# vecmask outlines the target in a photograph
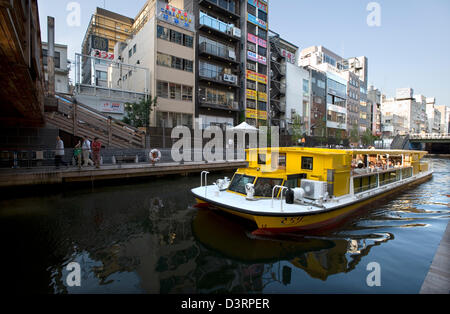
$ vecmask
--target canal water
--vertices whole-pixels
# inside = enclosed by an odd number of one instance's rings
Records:
[[[35,193],[26,192],[0,200],[0,222],[2,261],[1,273],[3,286],[13,293],[73,294],[84,293],[418,293],[424,280],[449,219],[450,183],[450,159],[433,159],[435,172],[431,180],[392,196],[363,210],[337,228],[315,235],[295,235],[279,238],[257,238],[252,236],[247,225],[228,217],[193,207],[194,203],[189,191],[200,184],[200,176],[163,178],[136,184],[82,188],[67,188],[63,191],[51,190]],[[65,266],[76,261],[81,267],[81,287],[69,287],[66,281],[69,272]],[[379,286],[369,286],[366,278],[379,280]],[[220,177],[216,175],[209,178],[209,182]]]

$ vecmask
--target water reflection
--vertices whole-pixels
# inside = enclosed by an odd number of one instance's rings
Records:
[[[449,218],[449,193],[450,160],[438,160],[434,168],[440,167],[445,170],[436,172],[431,181],[403,192],[362,212],[339,228],[315,236],[295,235],[268,238],[254,237],[245,223],[208,210],[197,210],[192,207],[194,202],[188,190],[199,184],[199,177],[181,177],[162,179],[148,183],[80,190],[69,190],[62,193],[5,200],[0,200],[0,244],[6,254],[3,280],[11,286],[12,292],[65,293],[217,293],[300,292],[339,292],[372,292],[365,283],[367,264],[375,260],[383,264],[383,284],[379,292],[418,293]],[[68,272],[64,267],[75,260],[82,266],[82,287],[68,287],[65,280]],[[215,180],[220,176],[211,176],[210,181]]]

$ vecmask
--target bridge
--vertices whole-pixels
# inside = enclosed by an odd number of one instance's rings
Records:
[[[411,143],[450,143],[450,134],[432,133],[423,133],[419,134],[411,134],[409,135],[409,139]]]

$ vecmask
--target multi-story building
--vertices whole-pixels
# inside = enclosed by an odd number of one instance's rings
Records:
[[[239,115],[240,109],[239,102],[242,97],[242,91],[243,81],[241,75],[241,63],[245,64],[241,54],[241,41],[244,35],[242,31],[242,3],[238,0],[217,1],[212,0],[194,1],[179,0],[180,4],[184,2],[184,9],[193,14],[195,18],[197,46],[195,60],[197,60],[194,70],[196,87],[195,94],[195,107],[196,117],[200,118],[202,124],[200,127],[205,128],[211,125],[217,125],[223,127],[236,125],[239,121]]]
[[[311,122],[310,127],[312,136],[317,136],[324,137],[326,134],[327,108],[327,85],[326,87],[327,78],[326,73],[312,68],[307,67],[311,70],[311,107],[310,118]]]
[[[443,134],[448,134],[449,132],[449,123],[450,109],[448,106],[444,105],[436,105],[436,109],[440,112],[441,119],[440,124],[440,130],[439,132]]]
[[[383,138],[389,138],[393,137],[397,135],[404,135],[409,132],[408,131],[406,119],[404,116],[388,112],[388,113],[382,115],[382,134]]]
[[[380,90],[377,89],[372,86],[370,86],[368,90],[367,96],[368,102],[371,106],[370,114],[371,128],[372,134],[375,136],[381,136],[382,132],[381,127],[382,120],[381,109],[381,94]]]
[[[59,44],[55,44],[55,53],[54,57],[55,67],[55,89],[56,93],[68,94],[70,91],[69,81],[70,63],[68,60],[68,53],[67,55],[68,47],[65,45]],[[47,57],[48,51],[48,43],[42,42],[43,61],[44,67],[45,76],[45,80],[48,81]]]
[[[426,122],[427,121],[426,114],[426,98],[417,96],[413,97],[413,88],[400,88],[402,89],[397,89],[395,98],[386,98],[382,99],[381,110],[382,116],[387,115],[396,114],[405,118],[405,129],[410,133],[419,133],[427,131]]]
[[[426,111],[428,126],[428,132],[431,133],[439,133],[440,131],[441,117],[441,112],[436,108],[435,99],[434,97],[429,97],[431,98],[426,98]]]
[[[87,56],[98,56],[98,52],[112,55],[114,52],[114,48],[117,42],[124,42],[131,35],[134,23],[134,19],[97,7],[95,12],[92,16],[87,29],[83,40],[81,54]],[[88,58],[84,58],[81,73],[82,78],[81,81],[83,84],[107,87],[108,68],[108,64],[99,60]]]
[[[270,125],[279,126],[281,130],[285,131],[287,127],[286,114],[286,71],[287,63],[293,64],[297,64],[297,57],[298,47],[287,41],[281,38],[279,34],[269,30],[269,37],[270,49],[269,53],[270,73]]]
[[[125,42],[118,42],[114,50],[115,62],[131,65],[138,65],[149,70],[148,72],[131,70],[125,71],[119,67],[113,69],[113,82],[119,88],[145,90],[151,91],[152,96],[158,96],[157,107],[151,112],[150,121],[150,126],[173,127],[180,125],[192,127],[195,113],[194,91],[196,87],[195,76],[195,19],[192,14],[161,1],[148,0],[136,17],[132,29],[132,36]]]
[[[359,57],[346,59],[321,46],[314,46],[301,50],[299,64],[306,67],[310,67],[323,72],[327,74],[327,134],[334,137],[338,131],[342,131],[349,132],[356,125],[361,133],[370,127],[370,107],[367,102],[367,86],[368,62],[366,57]]]

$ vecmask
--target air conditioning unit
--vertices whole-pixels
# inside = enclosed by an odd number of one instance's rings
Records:
[[[321,198],[325,198],[325,196],[327,192],[327,183],[328,182],[303,179],[301,181],[301,188],[303,188],[305,192],[305,198],[317,200]]]

